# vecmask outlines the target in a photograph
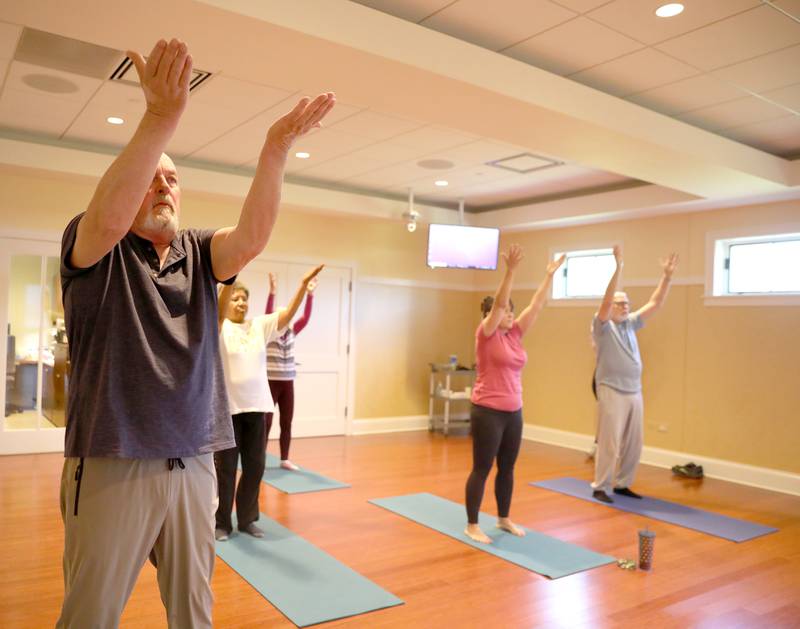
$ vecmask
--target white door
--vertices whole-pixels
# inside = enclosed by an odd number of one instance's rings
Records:
[[[297,376],[295,382],[295,409],[291,435],[298,437],[346,434],[347,417],[348,369],[352,270],[342,266],[326,266],[318,278],[318,284],[314,293],[313,308],[308,324],[295,339],[295,355],[297,366]],[[246,284],[250,292],[250,317],[264,313],[268,292],[268,272],[274,273],[277,279],[276,308],[285,307],[298,287],[302,277],[314,264],[260,260],[251,262],[239,275],[239,280]],[[302,304],[295,319],[303,314]],[[273,427],[273,434],[276,438],[279,432]],[[275,428],[279,424],[276,412]]]
[[[5,385],[0,390],[0,400],[3,412],[0,422],[0,455],[44,452],[63,451],[66,399],[69,377],[67,346],[60,282],[58,243],[0,238],[0,329],[5,332],[0,339],[0,364],[5,367]]]

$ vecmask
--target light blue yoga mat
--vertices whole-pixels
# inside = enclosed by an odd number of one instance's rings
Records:
[[[596,504],[648,517],[737,542],[745,541],[777,531],[778,529],[682,505],[645,496],[641,500],[611,493],[614,504],[603,503],[593,498],[591,485],[588,481],[566,477],[529,483],[535,486],[589,501]]]
[[[351,569],[283,526],[261,514],[257,524],[265,533],[265,537],[260,539],[238,532],[224,542],[216,542],[216,554],[298,627],[302,627],[403,604],[403,601]]]
[[[311,492],[350,487],[350,485],[326,477],[303,468],[293,471],[280,468],[280,459],[267,453],[267,462],[263,476],[264,482],[288,494]]]
[[[409,495],[369,500],[374,504],[449,536],[473,547],[554,579],[614,562],[614,558],[591,551],[526,528],[527,534],[523,537],[518,537],[496,528],[496,518],[483,513],[479,513],[479,523],[484,532],[492,539],[491,545],[474,542],[463,533],[466,523],[466,514],[464,506],[443,498],[427,493],[418,493]]]

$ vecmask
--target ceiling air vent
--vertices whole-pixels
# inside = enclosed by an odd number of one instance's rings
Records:
[[[98,79],[106,79],[110,71],[117,66],[124,55],[121,51],[26,27],[23,31],[14,56],[15,60],[41,67]]]
[[[521,174],[525,174],[562,165],[562,162],[529,153],[522,153],[516,155],[488,162],[486,165],[512,171]]]
[[[131,85],[139,86],[140,84],[135,68],[131,59],[127,55],[124,59],[113,72],[109,78],[111,81],[117,81]],[[211,76],[210,72],[193,68],[189,86],[189,92],[193,91],[206,81]]]

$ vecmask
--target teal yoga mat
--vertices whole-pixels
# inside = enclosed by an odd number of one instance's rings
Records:
[[[464,506],[428,493],[419,493],[400,496],[370,500],[374,504],[449,536],[471,546],[553,579],[615,562],[614,558],[591,551],[526,528],[527,534],[522,538],[496,529],[496,518],[483,513],[479,514],[479,525],[493,541],[490,545],[474,542],[463,533],[466,523],[466,514]]]
[[[265,537],[259,539],[237,532],[227,541],[215,543],[217,555],[299,628],[402,604],[403,601],[276,522],[261,514],[257,524],[265,531]]]
[[[312,492],[350,487],[350,485],[324,476],[302,468],[296,471],[285,470],[279,467],[281,459],[267,453],[267,462],[263,476],[263,481],[279,490],[289,494]]]

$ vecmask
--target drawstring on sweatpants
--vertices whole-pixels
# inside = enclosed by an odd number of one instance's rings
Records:
[[[74,504],[74,516],[78,516],[78,507],[81,484],[83,473],[84,459],[85,458],[81,457],[78,465],[75,472],[75,480],[77,483]]]
[[[180,457],[174,458],[167,458],[167,464],[168,470],[172,471],[176,465],[181,469],[185,469],[185,465]]]

